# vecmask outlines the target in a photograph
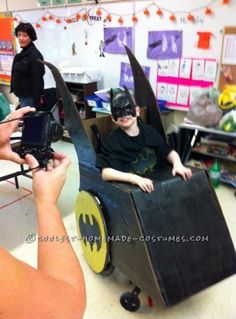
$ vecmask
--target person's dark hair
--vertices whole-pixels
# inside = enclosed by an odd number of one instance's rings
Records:
[[[15,29],[15,35],[17,38],[18,32],[23,32],[27,33],[31,40],[34,41],[38,38],[37,37],[34,27],[29,23],[25,23],[21,22]]]

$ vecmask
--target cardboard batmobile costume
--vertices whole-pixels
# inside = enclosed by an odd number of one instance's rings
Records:
[[[116,267],[137,287],[146,293],[157,302],[169,307],[235,273],[236,269],[236,253],[226,223],[214,190],[205,171],[193,170],[192,180],[184,181],[178,176],[173,177],[170,168],[155,172],[148,176],[154,183],[154,192],[150,194],[144,193],[137,187],[127,183],[107,182],[103,181],[99,171],[95,166],[96,153],[95,148],[96,141],[99,141],[99,134],[96,139],[92,133],[91,125],[96,125],[104,136],[113,124],[108,118],[98,118],[81,121],[79,115],[65,84],[56,68],[46,63],[51,70],[56,81],[59,94],[63,102],[65,117],[65,125],[70,134],[79,158],[80,180],[80,191],[76,204],[76,221],[85,257],[90,267],[97,273],[104,273],[112,266]],[[128,48],[125,48],[129,57],[133,72],[137,105],[147,107],[147,123],[154,126],[165,139],[165,135],[160,115],[152,89],[136,59]],[[126,295],[120,302],[126,309],[134,311],[139,307],[132,302],[136,299]],[[94,145],[91,140],[94,139]]]

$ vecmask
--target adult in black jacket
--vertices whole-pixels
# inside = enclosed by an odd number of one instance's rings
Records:
[[[44,65],[37,60],[39,59],[43,60],[43,56],[35,46],[33,42],[37,39],[36,33],[33,27],[30,23],[20,23],[15,30],[15,34],[18,39],[20,47],[22,48],[22,51],[15,56],[13,63],[12,69],[11,90],[19,99],[20,105],[21,107],[28,106],[32,106],[36,107],[36,109],[40,106],[41,96],[43,93],[44,86],[44,82],[43,78],[45,71]]]

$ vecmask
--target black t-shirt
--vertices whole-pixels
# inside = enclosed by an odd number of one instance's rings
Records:
[[[102,147],[101,153],[97,155],[96,166],[101,169],[109,167],[124,172],[130,172],[142,175],[151,171],[155,168],[163,167],[166,163],[166,158],[172,149],[169,146],[158,132],[151,126],[141,123],[138,124],[140,132],[138,136],[130,136],[123,131],[122,129],[118,128],[112,131],[107,137]]]

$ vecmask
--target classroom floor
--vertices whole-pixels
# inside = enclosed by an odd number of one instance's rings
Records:
[[[116,270],[110,276],[106,277],[93,273],[85,261],[78,241],[71,242],[81,262],[84,273],[87,289],[87,307],[84,319],[131,319],[135,318],[164,319],[236,319],[236,275],[232,276],[167,310],[159,306],[147,307],[147,297],[143,291],[140,295],[141,307],[137,312],[132,313],[125,310],[120,306],[119,299],[121,294],[126,291],[132,291],[133,287],[125,277]],[[37,249],[37,242],[32,240],[37,232],[36,216],[31,187],[31,180],[24,177],[19,177],[20,189],[16,190],[13,180],[0,182],[0,245],[6,248],[16,257],[36,267]],[[74,213],[74,205],[75,199],[78,193],[79,180],[77,159],[74,150],[73,145],[65,142],[59,142],[55,144],[54,149],[62,151],[69,155],[72,160],[68,175],[67,181],[60,198],[59,204],[68,233],[71,238],[77,236]],[[236,200],[233,188],[222,185],[216,191],[218,197],[233,240],[236,247]],[[13,172],[19,168],[18,165],[3,161],[0,161],[0,176]],[[33,241],[34,242],[26,244],[26,237],[28,242]]]

